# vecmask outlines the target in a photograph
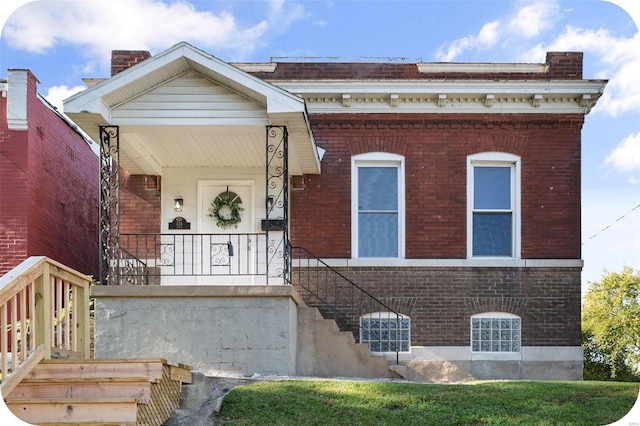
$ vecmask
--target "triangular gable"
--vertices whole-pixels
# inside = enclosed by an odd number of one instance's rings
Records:
[[[192,70],[188,70],[182,74],[147,91],[111,109],[111,119],[122,125],[186,125],[190,126],[205,125],[265,125],[270,123],[266,105],[253,99],[248,98]]]
[[[96,85],[65,100],[65,112],[71,114],[83,112],[100,113],[105,107],[109,109],[149,90],[161,83],[169,80],[191,69],[248,98],[267,105],[267,113],[287,113],[304,111],[304,102],[301,98],[247,73],[185,42],[181,42],[171,48],[136,65]]]

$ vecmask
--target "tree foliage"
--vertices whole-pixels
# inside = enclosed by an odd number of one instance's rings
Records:
[[[584,379],[611,380],[638,380],[640,373],[640,272],[626,266],[620,273],[605,273],[600,281],[590,283],[588,291],[583,301],[582,312],[582,337],[584,353]]]

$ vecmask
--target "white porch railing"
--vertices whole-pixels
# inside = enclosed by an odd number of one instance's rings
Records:
[[[52,353],[57,355],[89,358],[90,351],[89,320],[89,309],[90,277],[82,274],[46,257],[31,257],[0,278],[0,370],[2,381],[1,388],[3,395],[7,395],[30,370],[27,366],[52,357]]]

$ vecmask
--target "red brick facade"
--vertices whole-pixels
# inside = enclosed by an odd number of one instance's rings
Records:
[[[131,175],[121,169],[120,204],[120,234],[126,234],[161,233],[161,224],[160,222],[161,210],[160,184],[161,180],[159,176],[135,175]]]
[[[98,158],[84,139],[66,122],[39,99],[37,93],[37,82],[34,76],[27,70],[27,130],[9,130],[7,120],[7,97],[0,97],[0,275],[5,273],[30,256],[45,255],[86,274],[97,275],[98,249]]]
[[[485,152],[500,152],[519,156],[521,171],[521,251],[515,256],[524,259],[568,260],[581,258],[580,222],[581,218],[581,132],[584,114],[469,114],[400,114],[343,113],[317,114],[310,112],[310,121],[316,143],[325,150],[321,175],[304,175],[304,190],[293,191],[291,196],[290,233],[293,245],[305,247],[321,258],[353,259],[351,235],[352,156],[376,151],[404,156],[405,212],[405,259],[467,259],[467,156]],[[411,346],[470,346],[470,316],[490,312],[504,312],[517,315],[522,319],[522,346],[579,346],[581,341],[580,322],[580,267],[485,267],[354,266],[338,270],[393,309],[411,318]],[[532,79],[545,80],[582,78],[582,53],[548,53],[546,72],[530,74],[421,74],[413,64],[309,64],[279,63],[274,73],[257,74],[275,84],[286,79],[468,79]]]
[[[406,226],[406,259],[466,258],[466,219],[467,215],[466,182],[467,155],[489,151],[515,154],[522,158],[522,259],[580,259],[580,134],[583,116],[503,115],[393,115],[311,115],[312,127],[317,144],[327,150],[322,162],[323,174],[315,176],[305,176],[305,191],[293,191],[291,198],[291,236],[294,244],[308,248],[320,257],[351,258],[351,156],[368,152],[383,152],[405,156]]]

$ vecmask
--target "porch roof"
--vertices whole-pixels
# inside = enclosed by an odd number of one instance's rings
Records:
[[[319,158],[303,99],[237,68],[185,42],[181,42],[165,51],[111,77],[65,100],[64,112],[95,140],[99,140],[99,126],[120,125],[120,162],[129,172],[161,175],[164,167],[264,167],[266,125],[286,126],[289,134],[289,174],[316,174],[320,172]]]

